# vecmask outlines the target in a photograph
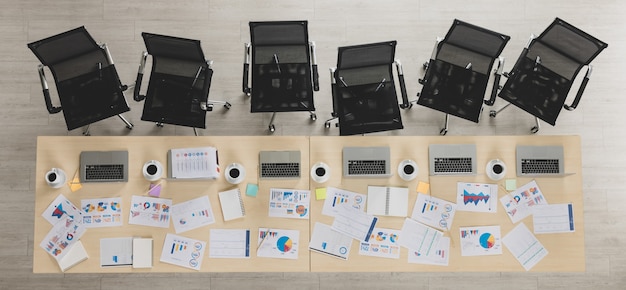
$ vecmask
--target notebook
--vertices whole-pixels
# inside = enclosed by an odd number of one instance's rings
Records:
[[[100,239],[100,263],[101,267],[122,266],[129,266],[133,264],[133,237],[122,237],[120,238],[104,238]]]
[[[438,175],[476,175],[476,148],[475,144],[431,144],[429,147],[429,168],[431,176]]]
[[[62,272],[64,272],[69,269],[83,261],[89,258],[89,257],[81,241],[77,241],[68,251],[65,256],[58,261],[59,266]]]
[[[343,147],[343,173],[344,177],[391,177],[390,164],[390,147]]]
[[[518,145],[516,148],[516,164],[517,176],[564,176],[564,155],[562,146],[522,146]]]
[[[133,241],[132,250],[133,254],[132,265],[133,268],[152,268],[153,246],[153,238],[134,238]]]
[[[241,218],[245,216],[245,209],[242,198],[240,190],[237,188],[231,190],[219,192],[218,195],[220,202],[221,207],[224,220],[225,221]]]
[[[300,177],[300,151],[260,151],[259,155],[260,173],[260,179],[296,179]]]
[[[80,153],[80,172],[79,176],[82,183],[89,182],[128,182],[128,151],[84,151]]]
[[[367,207],[367,213],[372,215],[385,216],[391,216],[406,217],[408,213],[408,188],[394,187],[368,186]]]

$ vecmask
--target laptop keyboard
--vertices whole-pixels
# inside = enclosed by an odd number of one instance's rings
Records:
[[[124,164],[97,164],[95,165],[87,165],[85,169],[85,180],[109,180],[113,181],[114,180],[124,180]]]
[[[349,160],[348,163],[348,175],[382,175],[386,174],[386,164],[385,160]]]
[[[559,159],[522,159],[521,166],[522,164],[522,173],[527,174],[559,174]]]
[[[260,175],[264,178],[292,178],[292,177],[296,178],[300,176],[300,163],[262,163],[260,167],[261,171]]]
[[[443,173],[472,173],[472,158],[434,158],[434,172]]]

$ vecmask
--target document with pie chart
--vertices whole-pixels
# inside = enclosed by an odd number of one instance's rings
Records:
[[[496,255],[502,254],[502,247],[500,226],[479,226],[475,227],[460,227],[460,236],[461,252],[462,256],[473,256]]]
[[[299,230],[292,230],[268,228],[259,228],[257,255],[259,257],[290,259],[298,259],[299,235]]]

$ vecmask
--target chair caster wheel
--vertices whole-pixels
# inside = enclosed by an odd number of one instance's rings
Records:
[[[83,132],[82,135],[85,136],[91,136],[90,132]]]
[[[324,126],[325,126],[326,129],[329,129],[331,127],[331,123],[329,122],[325,122]]]
[[[539,130],[540,129],[536,126],[532,127],[530,131],[531,131],[532,134],[534,134],[538,132]]]
[[[268,128],[271,133],[275,132],[275,127],[273,124],[268,127],[270,128]]]
[[[230,103],[226,102],[224,105],[224,108],[228,110],[230,109],[232,105]]]
[[[496,117],[497,112],[494,110],[490,110],[489,117],[494,118]]]
[[[156,123],[156,126],[160,128],[163,128],[164,126],[164,124],[162,123]]]
[[[310,118],[312,121],[316,121],[317,119],[317,117],[315,113],[313,113],[310,115]]]
[[[410,104],[406,105],[405,104],[401,104],[400,107],[403,109],[411,109],[413,105],[412,104],[411,102]]]
[[[444,128],[442,129],[441,129],[439,133],[441,136],[445,136],[447,134],[448,130]]]
[[[428,62],[424,62],[422,66],[424,68],[422,69],[427,69],[429,65],[429,63]]]
[[[134,126],[132,125],[128,125],[125,127],[129,130],[132,130]]]

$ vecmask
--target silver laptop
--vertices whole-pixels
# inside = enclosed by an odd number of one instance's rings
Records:
[[[80,153],[80,171],[79,175],[81,183],[94,182],[128,182],[128,151],[84,151]]]
[[[516,166],[517,176],[561,176],[565,175],[564,168],[564,154],[562,146],[526,146],[518,145],[516,148]]]
[[[429,168],[431,176],[440,175],[476,175],[476,144],[431,144],[429,147]]]
[[[390,164],[390,147],[343,147],[343,176],[348,178],[351,177],[366,177],[370,178],[383,177],[391,177]]]
[[[295,179],[300,178],[301,164],[301,155],[300,151],[260,151],[259,156],[259,170],[261,179]]]

